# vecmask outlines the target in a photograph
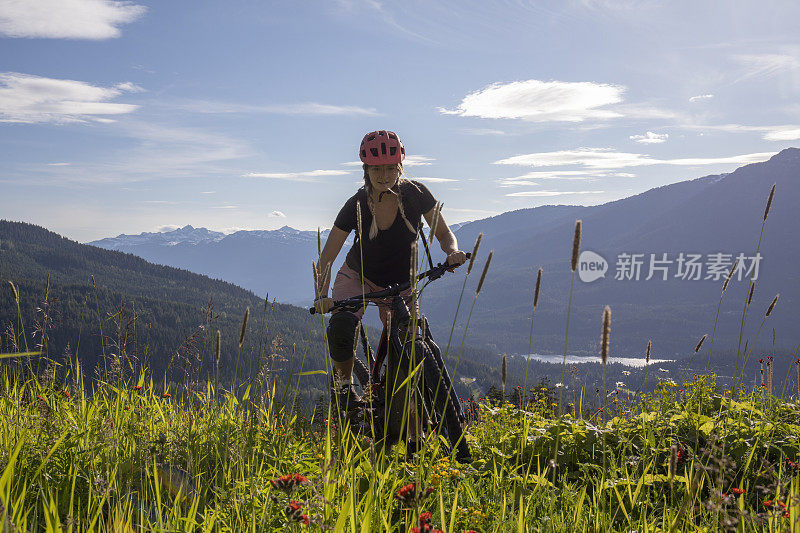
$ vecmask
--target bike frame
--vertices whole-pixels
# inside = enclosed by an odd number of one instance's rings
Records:
[[[335,302],[331,310],[354,311],[366,306],[371,300],[391,298],[389,323],[384,325],[377,350],[374,354],[367,340],[363,325],[360,329],[363,349],[369,365],[369,381],[375,385],[381,382],[381,371],[390,346],[398,361],[387,361],[387,371],[383,378],[390,376],[389,364],[395,364],[404,369],[411,369],[411,351],[405,346],[415,346],[417,340],[422,341],[429,350],[431,358],[422,354],[423,374],[428,379],[436,382],[435,391],[432,398],[428,398],[432,407],[437,411],[438,397],[443,386],[445,397],[441,413],[437,412],[434,420],[431,419],[418,382],[411,391],[415,399],[417,417],[421,420],[427,430],[434,421],[438,433],[449,424],[444,424],[448,415],[456,417],[459,427],[466,419],[463,410],[438,347],[433,340],[427,320],[423,315],[416,324],[410,324],[411,318],[408,308],[400,294],[411,286],[411,281],[391,286],[382,290],[364,294]],[[417,282],[427,279],[429,283],[453,268],[446,264],[440,264],[417,276]],[[393,391],[396,384],[385,383],[385,391]],[[313,315],[317,310],[310,307],[309,312]],[[409,325],[413,325],[413,333],[409,334]],[[453,408],[453,414],[448,411],[448,404]],[[403,332],[409,339],[401,340]]]

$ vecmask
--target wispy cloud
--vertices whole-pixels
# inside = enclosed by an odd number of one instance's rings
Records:
[[[317,182],[319,177],[348,175],[352,172],[343,170],[312,170],[314,171],[274,173],[248,173],[243,175],[243,177],[265,179],[272,179],[302,182]]]
[[[773,141],[787,141],[800,139],[800,125],[753,126],[737,124],[722,124],[720,125],[686,125],[681,127],[685,129],[712,131],[718,131],[730,133],[743,133],[752,132],[761,133],[764,140]]]
[[[102,115],[122,115],[131,113],[137,109],[137,105],[114,103],[107,101],[132,90],[133,84],[124,83],[111,87],[101,87],[80,81],[48,78],[13,72],[0,73],[0,122],[23,123],[60,123],[93,121],[98,122],[106,121]]]
[[[179,229],[181,226],[174,224],[170,224],[166,225],[163,225],[156,228],[156,232],[159,233],[164,233],[173,231]]]
[[[772,141],[785,141],[796,140],[800,139],[800,128],[793,129],[777,129],[769,131],[764,134],[764,139]]]
[[[427,166],[432,164],[432,161],[436,161],[434,158],[422,155],[411,155],[404,158],[403,165],[408,167],[413,166]]]
[[[483,136],[499,136],[506,135],[506,132],[497,129],[485,128],[466,128],[461,130],[464,134]]]
[[[457,182],[458,180],[450,178],[425,177],[419,177],[415,176],[411,178],[418,181],[436,183],[453,182]]]
[[[0,4],[0,35],[20,38],[55,38],[100,40],[118,37],[122,34],[118,26],[137,20],[146,12],[147,8],[129,1],[99,0],[2,0]]]
[[[505,178],[501,178],[497,181],[501,187],[533,186],[538,185],[538,181],[543,180],[574,181],[593,181],[600,178],[613,177],[623,177],[628,178],[636,176],[629,173],[620,173],[597,170],[587,170],[568,170],[538,171],[530,172],[520,176]]]
[[[403,164],[405,167],[422,166],[427,166],[432,165],[435,158],[423,155],[409,155],[404,159]],[[351,167],[362,167],[363,163],[360,161],[351,161],[347,162],[341,163],[342,166]]]
[[[562,196],[579,195],[602,194],[606,191],[599,190],[597,191],[592,190],[570,191],[563,191],[542,190],[538,191],[524,191],[506,194],[507,197],[551,197]]]
[[[275,210],[270,213],[269,213],[268,217],[273,218],[286,218],[286,216],[283,212]]]
[[[621,102],[625,88],[621,86],[591,82],[542,81],[534,79],[508,83],[496,83],[466,96],[455,110],[439,108],[440,113],[471,117],[521,119],[533,122],[579,122],[589,119],[608,119],[623,116],[618,112],[600,108]]]
[[[240,206],[234,205],[222,205],[218,206],[211,206],[212,209],[236,209]]]
[[[695,102],[704,100],[708,100],[714,98],[715,94],[702,94],[704,95],[699,95],[690,97],[689,100],[691,102]]]
[[[645,144],[652,144],[665,143],[669,136],[668,134],[659,134],[649,131],[648,131],[643,135],[633,135],[628,137],[635,142]]]
[[[49,163],[48,166],[68,166],[72,163],[66,162],[58,162],[54,163]]]
[[[595,148],[579,148],[581,149],[549,152],[544,152],[520,155],[496,161],[495,164],[540,167],[575,165],[596,169],[611,169],[642,166],[661,165],[695,166],[721,164],[745,164],[762,161],[771,157],[775,153],[753,153],[727,157],[711,158],[692,158],[656,159],[644,154],[618,152],[611,149]]]
[[[732,57],[741,67],[741,72],[738,78],[734,80],[734,83],[750,79],[761,79],[770,78],[778,74],[789,71],[793,71],[800,68],[800,59],[794,54],[784,54],[767,53],[763,54],[740,54]]]
[[[259,105],[207,100],[188,100],[190,101],[164,102],[163,105],[174,109],[196,113],[207,114],[250,114],[257,113],[291,115],[317,115],[340,116],[345,115],[368,116],[377,116],[378,112],[373,108],[345,105],[336,105],[313,102],[282,104]]]
[[[41,183],[75,184],[137,182],[151,180],[228,176],[241,170],[232,170],[228,162],[256,154],[247,142],[224,135],[193,128],[142,122],[128,117],[113,126],[113,134],[127,140],[122,148],[103,152],[100,158],[89,161],[74,161],[68,166],[44,167],[38,176],[28,177]]]

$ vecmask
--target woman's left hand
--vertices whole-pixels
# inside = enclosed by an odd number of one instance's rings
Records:
[[[455,267],[462,265],[466,262],[466,254],[462,251],[458,250],[449,254],[447,257],[446,263],[454,268],[449,269],[452,273]]]

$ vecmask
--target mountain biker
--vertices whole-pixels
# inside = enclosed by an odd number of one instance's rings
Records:
[[[412,246],[417,240],[422,217],[433,227],[437,202],[426,186],[417,181],[403,178],[404,146],[395,132],[383,130],[366,133],[359,150],[364,172],[364,185],[345,202],[336,219],[319,258],[319,293],[315,301],[316,311],[327,313],[335,301],[382,289],[388,286],[409,281]],[[351,409],[361,401],[353,390],[351,377],[356,347],[357,331],[364,308],[357,312],[335,311],[329,320],[328,341],[334,368],[334,389],[341,405]],[[457,266],[465,262],[466,254],[459,250],[457,239],[439,214],[435,227],[435,235],[447,257],[447,264]],[[338,255],[348,235],[355,229],[355,240],[334,280],[332,299],[327,296],[330,278],[324,274]],[[410,288],[401,294],[407,305],[412,306],[412,289]],[[379,305],[381,319],[385,325],[388,319],[388,307]],[[357,203],[360,208],[362,228],[357,228]]]

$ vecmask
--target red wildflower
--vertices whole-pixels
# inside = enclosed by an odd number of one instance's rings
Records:
[[[764,507],[768,508],[772,508],[773,504],[773,501],[771,500],[765,500],[763,503]]]
[[[61,394],[67,398],[71,398],[71,394],[68,390],[64,389],[65,390],[61,390]]]
[[[302,503],[294,500],[292,500],[285,509],[285,513],[289,519],[294,522],[299,522],[308,523],[308,516],[303,514],[302,513]]]
[[[784,512],[782,516],[784,517],[782,518],[790,518],[790,513],[788,510]]]
[[[423,491],[418,493],[417,488],[415,483],[411,483],[402,487],[395,493],[394,498],[403,503],[409,503],[415,500],[421,501],[428,497],[434,490],[434,487],[429,487]]]
[[[169,393],[164,393],[162,396],[162,398],[167,398],[167,399],[171,398],[171,394]]]
[[[738,488],[733,488],[732,487],[731,492],[736,495],[741,495],[745,493],[744,489]]]
[[[276,489],[286,492],[287,494],[292,492],[297,485],[306,484],[308,483],[308,479],[304,476],[300,474],[286,474],[270,481],[271,485]]]
[[[134,386],[133,385],[133,389],[134,391],[138,391],[142,390],[142,386],[138,385]]]
[[[430,512],[425,512],[421,513],[418,519],[418,523],[420,527],[422,527],[426,525],[431,523],[432,515]]]
[[[37,395],[36,398],[44,402],[46,402],[46,400],[43,396],[39,395]]]

